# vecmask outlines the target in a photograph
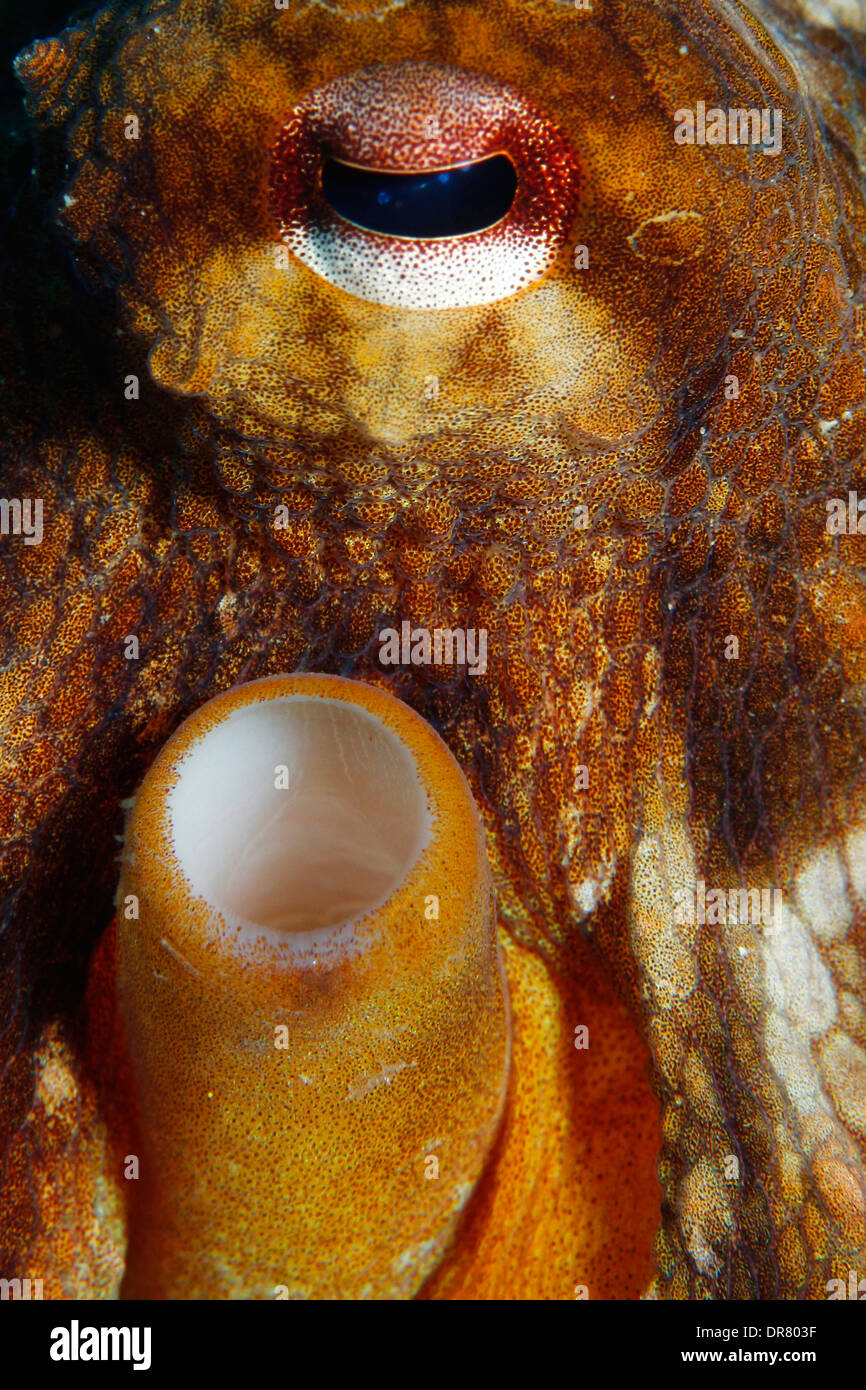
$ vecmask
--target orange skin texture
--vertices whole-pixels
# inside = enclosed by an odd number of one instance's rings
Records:
[[[234,0],[211,22],[195,4],[101,20],[33,54],[21,68],[42,133],[40,176],[84,277],[103,294],[83,306],[65,280],[51,231],[40,222],[31,272],[11,278],[2,364],[10,389],[5,495],[45,499],[44,543],[3,546],[3,965],[4,1269],[45,1274],[57,1297],[116,1286],[89,1250],[119,1228],[118,1166],[97,1155],[82,1115],[105,1113],[105,1083],[94,1077],[93,1012],[83,1003],[88,953],[111,917],[119,801],[130,794],[168,735],[207,699],[241,681],[293,669],[333,671],[391,690],[434,724],[463,767],[484,819],[515,1016],[512,1089],[501,1139],[454,1248],[423,1290],[434,1297],[637,1297],[823,1297],[827,1281],[866,1261],[864,923],[852,838],[862,821],[865,732],[860,697],[866,541],[826,531],[826,497],[866,491],[864,460],[864,223],[862,89],[798,11],[780,10],[783,38],[767,38],[757,5],[724,27],[710,4],[595,3],[591,15],[546,0],[275,11]],[[527,93],[558,122],[582,165],[580,209],[569,243],[538,285],[491,306],[433,312],[386,309],[339,291],[295,261],[282,268],[268,187],[271,153],[290,108],[310,88],[372,62],[423,58],[474,68]],[[797,945],[822,990],[783,970],[753,927],[673,926],[674,889],[699,878],[724,889],[777,887],[798,910]],[[674,111],[702,101],[783,111],[784,157],[673,143]],[[417,626],[488,629],[486,674],[379,664],[377,632],[407,619]],[[92,1186],[62,1184],[62,1254],[48,1271],[42,1211],[60,1179],[59,1126]],[[833,930],[802,876],[822,852],[842,865]],[[51,1113],[42,1085],[51,1038],[69,1079]],[[123,398],[127,373],[140,377],[140,400]],[[138,141],[123,137],[128,112],[142,122]],[[574,1027],[590,1027],[589,1050],[574,1049]],[[589,269],[575,270],[575,246],[589,247]]]
[[[653,1167],[660,1141],[656,1103],[650,1087],[645,1049],[635,1034],[633,1017],[614,991],[607,973],[588,948],[575,954],[572,974],[553,974],[542,960],[505,937],[504,946],[513,1018],[511,1088],[503,1129],[495,1152],[462,1225],[453,1255],[427,1281],[421,1297],[460,1299],[619,1299],[640,1297],[653,1281],[653,1238],[659,1210],[659,1191]],[[576,1020],[590,1020],[588,1046],[578,1049],[573,1045]]]

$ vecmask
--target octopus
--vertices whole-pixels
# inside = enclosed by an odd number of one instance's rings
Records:
[[[143,0],[109,7],[24,51],[16,63],[35,131],[34,166],[18,193],[2,299],[3,503],[0,509],[2,922],[0,980],[0,1276],[43,1280],[44,1297],[417,1297],[425,1299],[816,1299],[866,1273],[866,500],[866,15],[856,0],[344,0]],[[403,1248],[386,1220],[363,1223],[389,1182],[380,1107],[399,1117],[418,1202],[434,1187],[411,1118],[424,1077],[379,1018],[375,1071],[352,1078],[333,1037],[312,1060],[343,1090],[359,1162],[317,1152],[302,1192],[268,1132],[279,1106],[260,1114],[259,1206],[239,1224],[240,1166],[224,1146],[246,1102],[218,1073],[234,1053],[215,1026],[197,1037],[213,1086],[189,1091],[190,1131],[209,1135],[179,1206],[217,1192],[211,1259],[184,1266],[168,1219],[146,1275],[139,1255],[154,1153],[174,1160],[135,1099],[143,1065],[117,1002],[123,810],[187,727],[271,677],[406,710],[414,739],[437,739],[463,772],[482,826],[510,1012],[506,1098],[469,1177],[448,1173],[470,1120],[481,989],[424,988],[452,1088],[435,1141],[455,1200],[446,1233]],[[484,661],[382,660],[384,633],[485,634]],[[353,968],[322,965],[307,984],[330,1028],[351,1034]],[[138,987],[153,1000],[171,975],[193,1009],[207,969],[166,952]],[[275,1271],[264,1257],[281,1214],[303,1208],[307,1247]],[[482,872],[464,845],[438,859],[433,894]],[[337,1202],[328,1171],[352,1180]]]

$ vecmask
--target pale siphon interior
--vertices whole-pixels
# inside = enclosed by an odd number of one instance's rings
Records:
[[[285,932],[309,931],[355,920],[381,905],[401,883],[430,840],[432,824],[427,798],[411,753],[377,717],[344,701],[302,696],[268,700],[236,709],[194,744],[179,763],[179,779],[168,798],[173,847],[194,894],[202,896],[225,917]]]

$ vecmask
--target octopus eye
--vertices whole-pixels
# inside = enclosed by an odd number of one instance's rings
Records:
[[[562,132],[520,94],[487,76],[431,63],[409,62],[370,68],[337,79],[309,94],[290,114],[273,150],[270,189],[278,234],[298,260],[323,279],[363,300],[395,307],[426,310],[487,304],[530,286],[547,271],[566,246],[575,219],[578,185],[578,160]]]
[[[322,188],[325,198],[337,214],[362,229],[395,237],[424,239],[461,236],[488,229],[500,221],[512,206],[518,180],[512,163],[505,155],[493,155],[486,159],[445,169],[399,174],[360,168],[335,160],[327,160],[322,171]]]

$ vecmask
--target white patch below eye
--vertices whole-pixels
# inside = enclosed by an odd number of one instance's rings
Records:
[[[509,233],[501,226],[471,235],[437,240],[397,239],[358,229],[335,218],[324,224],[302,226],[285,236],[286,244],[302,263],[333,285],[364,300],[389,307],[422,310],[465,308],[491,303],[514,294],[533,283],[548,268],[555,251],[551,238]]]

